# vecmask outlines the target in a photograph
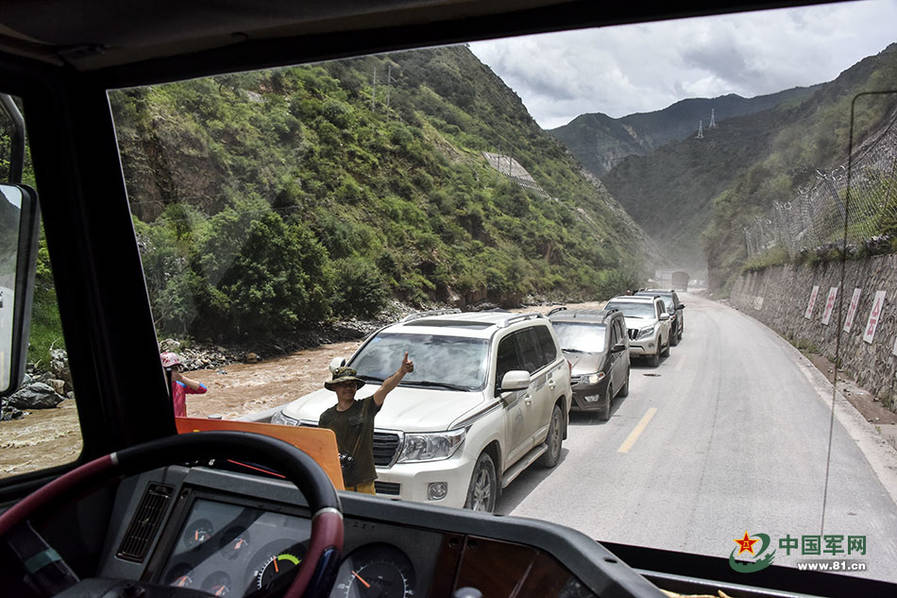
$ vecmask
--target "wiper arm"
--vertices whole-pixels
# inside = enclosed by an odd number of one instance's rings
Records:
[[[365,381],[378,382],[382,382],[385,380],[382,378],[380,378],[372,376],[360,374],[358,374],[357,377]]]
[[[451,390],[464,391],[468,391],[472,389],[470,387],[448,383],[431,381],[403,381],[403,385],[412,385],[428,387],[434,387],[443,388]]]
[[[562,351],[566,352],[575,353],[586,353],[587,351],[577,349],[567,348],[562,348]]]

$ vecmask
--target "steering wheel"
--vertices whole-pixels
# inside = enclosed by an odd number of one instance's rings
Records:
[[[327,475],[316,462],[303,451],[279,439],[245,432],[209,431],[167,437],[124,449],[85,463],[37,490],[0,515],[0,537],[4,537],[16,526],[26,520],[40,508],[58,503],[73,492],[108,480],[119,475],[130,475],[188,460],[229,457],[245,459],[276,469],[298,488],[307,500],[312,517],[311,535],[307,552],[292,583],[283,598],[298,598],[307,592],[310,596],[326,595],[332,585],[343,542],[343,520],[340,500]],[[105,596],[111,588],[95,579],[85,579],[56,596]],[[166,588],[166,595],[173,596],[175,588]],[[190,596],[204,595],[188,589]]]

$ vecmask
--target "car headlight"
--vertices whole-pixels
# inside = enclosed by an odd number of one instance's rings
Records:
[[[447,432],[418,434],[405,434],[403,449],[397,461],[399,463],[409,463],[442,460],[451,457],[461,445],[466,435],[466,428]]]
[[[597,372],[583,377],[588,384],[593,385],[597,384],[606,377],[604,372]]]
[[[274,424],[296,426],[298,426],[300,422],[296,419],[289,416],[285,415],[283,411],[277,411],[271,418],[271,423]]]
[[[654,330],[654,326],[644,327],[640,329],[637,336],[637,340],[642,339],[649,336],[653,334]]]

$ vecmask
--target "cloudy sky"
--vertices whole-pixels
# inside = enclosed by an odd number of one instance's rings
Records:
[[[469,44],[473,52],[517,92],[536,121],[544,128],[557,128],[582,113],[602,112],[613,117],[661,109],[679,100],[692,97],[714,97],[729,93],[750,97],[831,80],[864,57],[878,53],[897,38],[897,0],[872,0],[735,15],[710,17],[531,36]]]

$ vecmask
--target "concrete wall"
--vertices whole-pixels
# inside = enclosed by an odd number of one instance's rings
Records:
[[[735,284],[730,297],[731,304],[761,321],[802,348],[809,348],[833,360],[836,356],[837,333],[846,321],[855,287],[861,290],[851,330],[842,334],[840,350],[842,369],[861,386],[880,399],[893,410],[897,411],[897,386],[894,382],[897,359],[892,353],[897,335],[897,255],[885,255],[859,260],[851,260],[846,263],[844,287],[838,289],[829,324],[822,324],[830,287],[839,287],[841,262],[829,262],[810,265],[790,265],[771,267],[759,272],[743,274]],[[863,337],[871,331],[870,318],[877,291],[885,291],[885,296],[871,342]],[[819,288],[809,319],[805,318],[814,285]]]

